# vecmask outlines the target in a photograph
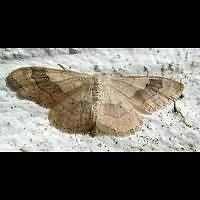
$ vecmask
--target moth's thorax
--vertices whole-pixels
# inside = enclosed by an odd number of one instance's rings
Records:
[[[98,101],[100,99],[102,91],[103,87],[102,89],[103,82],[102,78],[98,76],[94,76],[93,79],[92,91],[93,101],[94,103]]]
[[[108,76],[101,73],[96,73],[93,77],[93,83],[91,88],[92,100],[91,118],[94,124],[96,124],[96,122],[97,116],[99,111],[98,111],[100,106],[101,106],[103,96],[103,92],[105,85],[106,81],[110,78]]]

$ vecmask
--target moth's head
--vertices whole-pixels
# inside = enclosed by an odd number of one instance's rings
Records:
[[[110,79],[108,78],[112,75],[111,74],[103,72],[96,72],[94,76],[98,79]]]

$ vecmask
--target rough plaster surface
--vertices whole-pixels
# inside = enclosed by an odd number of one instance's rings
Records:
[[[21,48],[1,48],[0,51],[0,145],[0,151],[200,151],[200,132],[199,128],[200,114],[200,49],[198,48],[171,48],[167,49],[149,48],[90,48],[29,48],[25,49]],[[130,75],[162,75],[183,82],[185,86],[184,94],[184,98],[177,102],[177,106],[185,117],[185,119],[192,127],[190,128],[185,125],[180,116],[173,113],[173,105],[167,107],[159,111],[145,117],[144,124],[142,130],[133,135],[123,138],[119,138],[107,136],[101,137],[92,137],[88,135],[71,135],[63,133],[48,124],[48,110],[41,107],[30,101],[19,99],[14,92],[7,87],[5,81],[6,76],[12,71],[18,68],[27,66],[36,65],[55,68],[60,68],[57,64],[61,64],[67,68],[69,67],[73,70],[81,72],[94,73],[97,71],[119,73]]]

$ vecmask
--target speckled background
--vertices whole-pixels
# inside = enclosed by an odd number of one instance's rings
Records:
[[[199,128],[200,114],[200,91],[200,48],[161,48],[103,48],[59,48],[29,48],[25,49],[21,48],[1,48],[0,51],[0,145],[0,151],[89,151],[200,151],[200,133]],[[127,137],[119,138],[107,136],[99,137],[92,137],[88,135],[71,135],[63,133],[49,125],[48,116],[48,110],[41,107],[30,101],[24,100],[17,98],[16,94],[6,86],[5,79],[8,74],[15,69],[33,65],[37,65],[46,67],[59,68],[57,64],[61,64],[67,68],[71,66],[71,70],[93,74],[97,71],[117,73],[121,73],[127,75],[162,75],[183,82],[185,86],[184,94],[184,98],[177,102],[177,107],[185,117],[186,122],[193,126],[190,128],[185,125],[181,117],[173,112],[173,104],[159,111],[145,117],[144,124],[141,131]]]

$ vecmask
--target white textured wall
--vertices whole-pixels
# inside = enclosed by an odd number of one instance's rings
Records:
[[[200,68],[199,64],[200,60],[200,49],[189,49],[185,48],[175,49],[156,49],[148,48],[144,49],[126,48],[112,48],[91,48],[76,48],[72,49],[66,48],[29,48],[25,49],[21,48],[0,48],[0,151],[200,151],[200,133],[199,129],[200,113]],[[144,65],[148,70],[149,75],[161,75],[161,69],[163,65],[165,70],[164,75],[167,77],[171,77],[177,80],[181,80],[185,84],[184,99],[178,102],[177,105],[185,117],[187,122],[191,124],[192,128],[186,127],[179,116],[176,116],[172,111],[173,105],[167,107],[145,118],[142,130],[133,135],[123,138],[107,137],[109,136],[93,138],[87,135],[71,135],[65,134],[54,128],[49,125],[47,114],[48,110],[41,107],[29,101],[18,99],[15,93],[6,87],[5,78],[12,70],[22,67],[33,65],[37,65],[58,68],[57,64],[61,64],[65,66],[71,66],[73,70],[90,73],[94,73],[94,68],[107,72],[119,72],[124,74],[139,75],[146,75],[147,71],[144,70]],[[172,64],[171,69],[168,69],[168,64]]]

